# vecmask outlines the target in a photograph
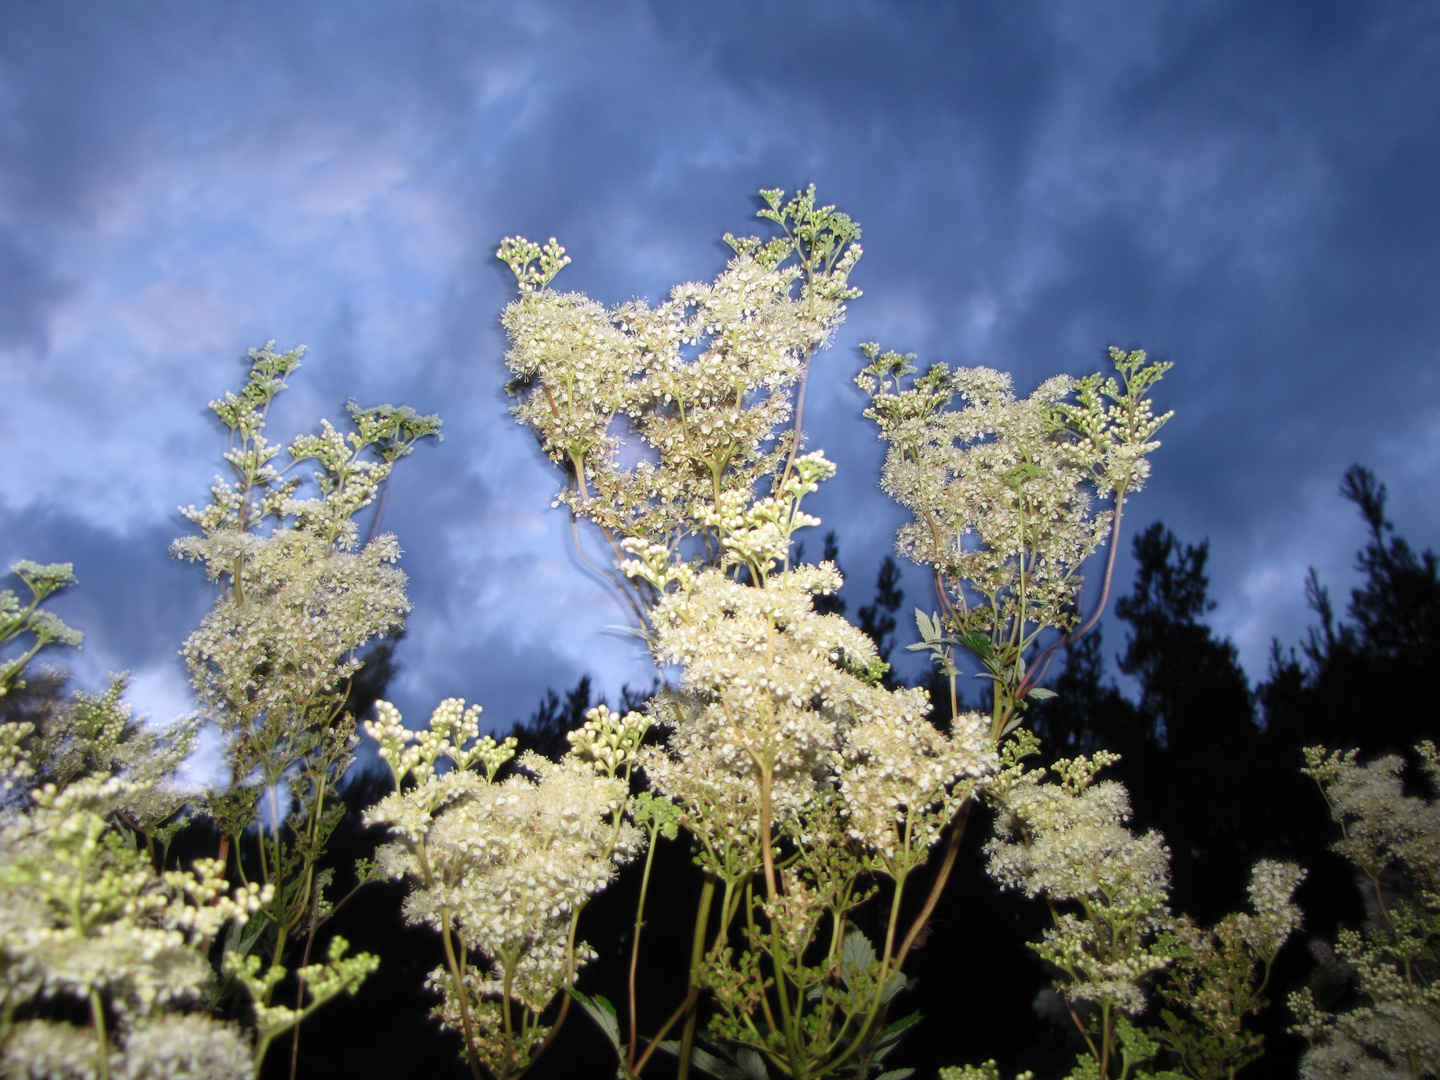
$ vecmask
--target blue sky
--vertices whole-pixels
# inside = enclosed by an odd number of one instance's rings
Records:
[[[864,226],[865,255],[853,281],[866,292],[812,377],[810,439],[841,466],[812,508],[839,532],[853,605],[864,602],[898,516],[874,485],[881,453],[851,382],[862,340],[936,360],[1009,369],[1024,393],[1050,373],[1096,370],[1107,346],[1141,347],[1176,364],[1158,397],[1176,413],[1130,521],[1164,520],[1185,540],[1211,539],[1214,625],[1237,642],[1252,678],[1261,678],[1271,637],[1295,643],[1307,624],[1302,579],[1311,564],[1343,596],[1364,533],[1336,486],[1352,461],[1370,465],[1390,487],[1392,519],[1421,547],[1440,534],[1440,8],[1405,2],[1026,2],[1014,0],[523,3],[51,3],[0,11],[0,560],[73,561],[82,584],[57,606],[87,637],[72,663],[84,683],[129,668],[137,704],[163,718],[190,707],[176,651],[212,599],[198,571],[167,558],[168,542],[187,530],[175,507],[204,500],[224,444],[205,403],[242,379],[244,351],[270,340],[311,351],[271,416],[272,437],[310,430],[345,401],[406,403],[444,417],[445,443],[422,448],[398,470],[385,522],[405,547],[414,610],[393,697],[415,719],[446,695],[479,701],[500,725],[527,714],[540,694],[591,671],[608,691],[649,679],[633,643],[605,629],[624,616],[567,555],[565,522],[548,507],[556,480],[505,410],[498,314],[514,287],[492,253],[503,235],[557,236],[575,259],[557,284],[615,303],[714,275],[724,263],[719,235],[752,231],[757,189],[811,183]]]

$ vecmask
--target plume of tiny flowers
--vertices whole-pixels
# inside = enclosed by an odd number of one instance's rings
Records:
[[[0,964],[7,999],[0,1031],[4,1074],[51,1075],[19,1072],[52,1060],[59,1076],[75,1062],[76,1075],[152,1075],[138,1070],[157,1053],[168,1029],[186,1025],[169,1013],[200,1001],[213,976],[204,951],[227,923],[248,919],[269,902],[273,890],[257,885],[227,890],[220,864],[199,859],[190,870],[156,873],[148,857],[111,828],[110,819],[120,808],[138,802],[137,784],[117,777],[86,776],[62,789],[51,783],[34,791],[29,811],[9,813],[0,827]],[[10,1031],[15,1008],[36,996],[73,998],[90,1006],[92,1028],[82,1035],[68,1025],[35,1022]],[[233,1026],[197,1021],[195,1055],[228,1058],[240,1039]],[[123,1052],[112,1044],[106,1029],[106,1009],[117,1017]]]
[[[1010,749],[1005,770],[989,790],[1001,809],[996,818],[996,834],[986,845],[989,874],[1002,885],[1051,902],[1056,922],[1032,948],[1064,974],[1057,988],[1068,1002],[1090,1002],[1097,1006],[1106,1024],[1114,1007],[1134,1016],[1146,1007],[1140,980],[1166,967],[1167,959],[1154,940],[1168,919],[1169,852],[1158,832],[1137,836],[1126,825],[1131,813],[1128,794],[1117,781],[1094,782],[1095,773],[1119,759],[1109,752],[1057,761],[1052,768],[1055,782],[1041,783],[1045,770],[1026,771],[1019,767],[1017,754],[1034,746],[1021,744],[1021,750]],[[1080,912],[1060,909],[1061,905],[1075,904]]]
[[[172,545],[174,555],[203,565],[210,580],[224,586],[215,604],[182,649],[205,718],[221,732],[232,783],[209,798],[206,808],[222,830],[222,847],[254,842],[262,879],[277,888],[265,916],[276,928],[270,960],[256,1000],[257,1015],[279,1017],[269,999],[287,947],[297,933],[315,930],[332,910],[322,893],[326,877],[314,871],[337,820],[335,789],[353,759],[355,719],[343,711],[351,679],[363,664],[355,654],[364,644],[401,627],[409,608],[396,538],[388,533],[362,543],[354,517],[377,499],[396,462],[421,439],[439,435],[440,421],[404,407],[347,405],[351,431],[322,420],[318,434],[298,436],[283,452],[289,463],[278,468],[282,450],[264,437],[267,408],[300,364],[301,349],[281,354],[269,347],[252,351],[250,377],[238,393],[229,392],[209,405],[230,434],[229,480],[216,477],[209,506],[181,510],[201,531]],[[299,477],[285,475],[305,463],[313,464],[308,497]],[[348,979],[364,972],[360,957],[337,963]],[[268,798],[267,828],[253,830],[261,798]],[[267,1018],[260,1049],[278,1028]],[[334,980],[317,969],[316,978],[328,987]],[[297,1005],[293,1023],[308,1010]]]
[[[377,722],[365,725],[395,777],[397,789],[365,813],[366,824],[387,824],[398,839],[381,850],[378,862],[385,876],[414,882],[403,909],[408,922],[428,924],[444,936],[448,961],[430,980],[443,997],[435,1015],[465,1038],[470,1056],[499,1078],[523,1069],[548,1030],[539,1017],[557,993],[572,984],[577,966],[592,954],[573,934],[579,909],[643,848],[644,835],[626,820],[629,767],[647,725],[635,712],[620,718],[605,709],[592,710],[570,753],[557,764],[528,752],[516,762],[524,772],[496,781],[497,770],[514,754],[515,741],[478,737],[478,709],[451,698],[435,709],[427,732],[408,732],[392,704],[379,702]],[[482,967],[461,967],[453,939]],[[443,773],[435,769],[440,756],[452,765]]]
[[[961,644],[977,655],[997,683],[992,735],[998,739],[1033,682],[1024,673],[1028,650],[1045,630],[1076,631],[1081,564],[1115,531],[1127,495],[1139,490],[1148,474],[1147,455],[1160,445],[1152,438],[1170,415],[1154,416],[1146,393],[1170,365],[1147,364],[1144,352],[1110,351],[1121,378],[1049,378],[1027,399],[1016,398],[1008,375],[983,367],[953,369],[938,363],[918,379],[911,358],[863,345],[869,362],[856,380],[873,402],[865,415],[876,422],[888,447],[880,486],[913,515],[897,534],[897,551],[938,574],[943,611],[937,626],[921,619],[925,641],[914,647],[931,650],[947,674],[956,675],[950,647]],[[1112,509],[1096,511],[1095,499],[1112,499]]]
[[[780,192],[768,192],[764,217],[781,225],[787,235],[768,242],[726,236],[735,255],[713,284],[681,284],[656,308],[638,300],[610,310],[583,296],[553,292],[548,284],[569,260],[553,240],[544,248],[518,237],[505,239],[496,255],[515,272],[521,294],[502,315],[510,346],[506,356],[517,421],[532,428],[546,453],[567,472],[568,484],[555,501],[600,527],[618,561],[624,559],[622,540],[640,539],[665,545],[676,562],[687,537],[715,540],[716,519],[744,514],[765,480],[778,500],[795,466],[800,434],[781,430],[796,416],[795,396],[812,353],[826,343],[856,291],[847,282],[860,254],[858,226],[832,207],[816,207],[813,189],[784,202]],[[649,602],[642,590],[635,603]]]
[[[989,734],[988,719],[972,711],[955,718],[947,735],[923,719],[930,705],[922,688],[889,693],[871,686],[872,705],[845,735],[835,763],[849,836],[874,854],[893,878],[924,862],[927,852],[961,805],[984,787],[999,765]]]
[[[1301,914],[1292,897],[1306,873],[1295,865],[1262,858],[1253,868],[1248,892],[1253,912],[1231,913],[1210,929],[1199,925],[1185,915],[1174,919],[1164,937],[1164,946],[1173,959],[1158,987],[1166,1006],[1161,1013],[1163,1028],[1157,1032],[1159,1042],[1195,1080],[1221,1080],[1263,1055],[1264,1041],[1260,1034],[1245,1027],[1246,1018],[1266,1006],[1265,992],[1275,959],[1287,938],[1300,926]]]
[[[1440,944],[1440,801],[1403,793],[1403,759],[1392,755],[1361,764],[1355,751],[1330,753],[1321,747],[1306,748],[1304,772],[1316,780],[1342,836],[1333,848],[1357,868],[1366,884],[1369,923],[1364,932],[1341,929],[1334,951],[1352,972],[1360,1004],[1332,1015],[1318,1007],[1308,987],[1289,996],[1297,1022],[1293,1029],[1312,1043],[1301,1062],[1301,1076],[1308,1080],[1366,1076],[1413,1077],[1440,1075],[1440,983],[1435,979],[1433,959]],[[1433,790],[1440,790],[1440,755],[1428,740],[1415,748]]]

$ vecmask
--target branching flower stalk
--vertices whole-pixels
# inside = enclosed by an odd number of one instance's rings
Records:
[[[69,627],[52,612],[39,606],[50,596],[74,583],[73,564],[63,563],[41,565],[29,560],[21,560],[10,566],[10,572],[23,582],[31,594],[30,601],[23,606],[12,590],[0,590],[0,649],[26,635],[34,635],[24,651],[8,660],[0,661],[0,698],[6,696],[12,687],[23,690],[24,684],[19,678],[22,671],[41,649],[51,644],[79,648],[82,641],[81,633]]]
[[[627,558],[622,541],[642,538],[688,560],[697,546],[710,564],[721,557],[713,522],[737,499],[746,507],[760,485],[781,488],[791,480],[801,440],[796,397],[813,353],[827,342],[847,302],[860,294],[847,281],[861,253],[858,226],[832,207],[816,207],[813,188],[785,202],[781,190],[763,192],[763,217],[781,224],[786,235],[767,241],[724,237],[736,255],[714,284],[682,284],[654,309],[638,300],[610,311],[580,294],[555,293],[548,285],[570,259],[554,240],[542,246],[518,237],[505,239],[497,254],[514,271],[521,293],[501,317],[511,342],[506,356],[517,421],[532,428],[544,452],[567,473],[567,485],[555,501],[598,528],[617,564]],[[656,598],[643,582],[611,573],[610,581],[628,598],[642,628]]]
[[[1009,731],[1035,690],[1049,655],[1093,626],[1107,600],[1120,519],[1126,498],[1144,485],[1157,432],[1172,414],[1155,415],[1147,393],[1172,365],[1146,362],[1145,353],[1110,350],[1119,379],[1096,374],[1077,380],[1062,375],[1046,380],[1028,400],[1014,397],[1009,376],[984,367],[954,369],[939,363],[916,379],[912,358],[863,345],[869,363],[856,380],[873,402],[867,411],[888,446],[881,487],[914,516],[897,534],[898,552],[934,571],[941,612],[935,618],[916,611],[923,640],[912,648],[930,651],[950,679],[955,701],[955,647],[963,647],[978,659],[993,687],[991,734],[997,740]],[[1082,625],[1079,610],[1081,565],[1110,536],[1111,549],[1098,606]],[[1040,636],[1056,631],[1065,634],[1036,660],[1034,655]],[[1093,503],[1107,498],[1112,508],[1096,513]]]
[[[1305,772],[1317,782],[1342,836],[1333,849],[1352,863],[1366,884],[1369,923],[1364,932],[1342,929],[1334,949],[1351,976],[1359,1004],[1329,1013],[1330,1003],[1317,1003],[1310,988],[1289,995],[1296,1022],[1293,1030],[1311,1042],[1299,1071],[1304,1080],[1365,1076],[1418,1079],[1440,1075],[1440,858],[1440,800],[1405,794],[1401,776],[1405,761],[1394,754],[1361,765],[1354,750],[1334,752],[1316,746],[1305,750]],[[1440,754],[1428,740],[1415,748],[1432,791],[1440,791]]]
[[[264,438],[267,408],[300,363],[301,350],[278,354],[269,347],[252,351],[251,375],[239,394],[228,393],[210,406],[229,431],[230,482],[217,477],[209,506],[181,510],[201,531],[174,543],[175,555],[201,564],[223,590],[213,609],[182,649],[206,718],[221,730],[231,774],[229,789],[210,799],[210,811],[222,830],[220,861],[227,862],[230,845],[253,835],[253,863],[237,850],[236,872],[274,888],[274,902],[267,908],[269,961],[262,975],[241,966],[234,970],[255,994],[259,1015],[270,1016],[273,990],[286,974],[283,962],[290,939],[325,920],[332,909],[322,894],[316,867],[343,812],[334,790],[353,757],[355,719],[342,712],[351,677],[361,665],[355,653],[363,644],[399,627],[408,609],[396,540],[387,533],[360,547],[355,516],[371,504],[396,462],[419,440],[439,433],[439,421],[405,408],[347,406],[354,430],[344,435],[325,420],[318,435],[298,436],[284,452],[290,461],[283,471],[275,466],[282,449]],[[343,972],[347,986],[363,975],[358,957],[352,962],[308,966],[297,974],[301,992],[318,978],[328,989]],[[301,498],[302,477],[284,475],[306,461],[314,462],[315,497]],[[306,1010],[297,997],[295,1023]]]
[[[1230,1078],[1264,1049],[1259,1036],[1243,1028],[1244,1020],[1266,1004],[1263,996],[1275,956],[1301,920],[1291,896],[1305,874],[1295,865],[1262,860],[1254,866],[1249,890],[1253,913],[1230,914],[1212,929],[1169,913],[1169,853],[1157,832],[1136,836],[1128,827],[1129,795],[1117,781],[1094,782],[1096,774],[1119,758],[1107,751],[1054,763],[1054,782],[1043,782],[1047,770],[1026,770],[1022,760],[1039,749],[1035,737],[1022,729],[1002,749],[1003,768],[986,792],[999,808],[995,837],[987,843],[988,872],[1000,884],[1046,901],[1053,924],[1032,948],[1059,973],[1054,985],[1085,1045],[1071,1080],[1139,1080],[1153,1075],[1144,1068],[1160,1054],[1171,1073],[1199,1080]],[[1146,1010],[1148,991],[1155,982],[1166,1004],[1160,1028],[1141,1028],[1138,1019]]]
[[[1157,432],[1171,414],[1155,415],[1147,393],[1171,365],[1146,362],[1145,353],[1110,350],[1119,377],[1050,378],[1026,400],[1014,397],[1009,376],[984,367],[954,369],[939,363],[917,379],[912,359],[868,343],[861,348],[869,361],[856,380],[872,403],[865,416],[875,420],[888,447],[880,486],[914,515],[897,535],[897,551],[933,571],[940,613],[915,612],[921,641],[908,648],[928,652],[949,681],[951,715],[959,713],[957,646],[976,656],[993,691],[988,735],[997,742],[1020,725],[1027,700],[1052,696],[1038,684],[1054,651],[1093,628],[1108,598],[1124,500],[1144,485]],[[932,889],[906,937],[907,948],[922,931],[954,866],[969,807],[957,811]],[[1082,624],[1080,616],[1081,566],[1108,536],[1111,548],[1096,610]],[[1060,635],[1042,652],[1038,643],[1046,633]],[[1096,499],[1112,501],[1110,510],[1095,512]]]
[[[239,1026],[207,1017],[213,977],[206,953],[225,926],[253,918],[272,898],[273,889],[255,884],[228,890],[222,863],[200,859],[188,870],[164,870],[164,841],[184,803],[198,795],[175,784],[173,773],[191,749],[195,725],[181,721],[162,734],[141,727],[121,698],[128,680],[118,675],[104,694],[80,694],[45,711],[40,724],[20,720],[0,727],[0,784],[7,796],[0,814],[0,1072],[5,1075],[85,1077],[187,1075],[246,1080],[257,1068],[252,1046]],[[69,566],[20,563],[15,569],[39,600],[74,580]],[[46,1017],[49,1002],[77,1001],[88,1013],[87,1029]],[[77,645],[79,636],[52,618],[50,641]],[[6,632],[35,625],[35,605]],[[21,685],[24,663],[9,667],[10,686]],[[16,1020],[23,1007],[31,1018]]]
[[[655,309],[639,301],[609,311],[580,295],[554,293],[549,284],[568,261],[561,246],[511,238],[499,249],[522,290],[505,314],[516,418],[533,428],[543,450],[566,471],[567,485],[555,501],[600,529],[658,664],[682,668],[681,685],[651,701],[649,712],[672,732],[664,748],[646,748],[640,761],[653,791],[674,802],[704,874],[679,1053],[682,1077],[693,1053],[698,991],[708,991],[718,1009],[710,1034],[766,1057],[787,1076],[822,1076],[873,1054],[885,1003],[902,986],[898,924],[905,882],[952,815],[994,766],[981,719],[963,715],[943,734],[923,719],[929,705],[922,691],[888,691],[877,684],[886,669],[868,638],[842,619],[816,613],[812,600],[841,586],[833,565],[791,566],[794,531],[817,522],[799,506],[835,469],[821,454],[801,454],[801,405],[810,356],[829,339],[854,291],[847,278],[859,255],[859,227],[831,207],[816,207],[813,188],[786,201],[782,191],[766,191],[761,215],[784,234],[768,241],[725,237],[736,255],[712,285],[683,284]],[[875,876],[891,879],[891,913],[882,956],[849,926],[849,914],[870,896]],[[637,1056],[603,1006],[592,1014],[613,1039],[623,1068],[637,1073],[657,1045]]]
[[[574,935],[581,910],[644,845],[646,835],[626,820],[634,755],[650,723],[636,712],[620,718],[603,706],[593,709],[584,727],[572,734],[572,750],[557,764],[527,752],[516,763],[527,773],[496,782],[498,770],[514,755],[515,739],[500,743],[478,734],[479,707],[449,698],[436,709],[425,732],[410,732],[389,702],[378,704],[379,719],[364,726],[392,771],[397,789],[365,813],[367,824],[387,824],[397,839],[377,854],[382,874],[415,883],[404,908],[407,921],[426,924],[440,932],[447,962],[429,980],[443,997],[435,1015],[463,1038],[471,1074],[504,1080],[524,1073],[560,1022],[545,1024],[544,1015],[555,998],[573,987],[577,967],[593,954]],[[447,771],[436,768],[441,757],[450,763]]]

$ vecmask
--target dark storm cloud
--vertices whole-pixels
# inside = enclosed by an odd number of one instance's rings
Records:
[[[492,253],[503,235],[557,236],[576,259],[557,283],[613,304],[715,274],[724,263],[719,234],[756,232],[754,191],[809,183],[864,224],[866,253],[854,280],[865,292],[815,371],[809,438],[842,467],[814,507],[840,535],[853,606],[864,602],[899,514],[873,486],[880,452],[851,381],[861,340],[935,359],[1013,370],[1021,394],[1052,372],[1095,370],[1107,346],[1143,347],[1177,363],[1159,397],[1178,412],[1130,520],[1164,519],[1189,540],[1211,536],[1216,617],[1256,671],[1271,633],[1293,640],[1304,624],[1302,577],[1311,562],[1343,589],[1360,532],[1334,488],[1350,461],[1366,461],[1390,482],[1395,520],[1423,546],[1440,532],[1432,495],[1440,470],[1436,286],[1440,284],[1440,25],[1432,9],[1404,4],[913,3],[577,3],[50,5],[9,10],[0,20],[0,427],[9,447],[2,554],[68,557],[18,545],[82,542],[93,565],[90,641],[128,666],[167,665],[209,595],[163,557],[178,503],[202,500],[222,444],[201,406],[242,374],[232,359],[269,338],[313,348],[271,418],[274,438],[308,430],[350,398],[408,403],[444,415],[446,439],[401,465],[385,523],[400,535],[415,608],[396,693],[408,715],[451,693],[481,700],[496,723],[521,717],[542,691],[593,671],[610,694],[645,677],[634,648],[602,631],[623,618],[567,555],[565,525],[548,506],[557,477],[506,413],[497,315],[514,288]],[[166,602],[133,624],[112,612],[152,587]],[[925,603],[925,582],[910,574],[910,599]]]
[[[169,558],[169,544],[179,528],[161,525],[129,536],[119,536],[55,507],[30,507],[23,511],[0,506],[0,558],[5,572],[17,559],[72,563],[77,584],[55,596],[47,605],[86,637],[79,653],[51,648],[43,658],[76,671],[83,685],[100,686],[109,672],[162,670],[173,683],[184,678],[177,651],[203,616],[210,597],[202,569]],[[25,587],[7,574],[4,586],[27,600]]]

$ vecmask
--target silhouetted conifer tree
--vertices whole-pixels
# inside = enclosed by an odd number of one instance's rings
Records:
[[[1057,696],[1030,706],[1030,725],[1042,741],[1043,751],[1047,758],[1071,757],[1104,749],[1122,754],[1126,759],[1153,753],[1156,748],[1153,731],[1143,723],[1139,711],[1105,675],[1102,628],[1098,626],[1091,632],[1063,649],[1063,667],[1050,686]]]
[[[1135,538],[1136,577],[1133,592],[1117,602],[1117,614],[1131,626],[1120,669],[1140,681],[1139,723],[1132,737],[1111,748],[1128,755],[1118,768],[1131,790],[1138,824],[1161,828],[1171,845],[1176,905],[1207,923],[1235,908],[1244,895],[1250,864],[1259,855],[1252,830],[1255,799],[1266,778],[1257,771],[1260,736],[1250,689],[1233,643],[1217,639],[1202,617],[1214,607],[1208,596],[1208,542],[1187,546],[1157,522]]]
[[[875,601],[871,604],[860,608],[858,612],[858,627],[874,641],[880,658],[888,663],[895,643],[894,636],[897,624],[895,614],[903,601],[904,593],[900,587],[901,575],[900,567],[892,556],[887,555],[883,560],[877,576]],[[886,682],[893,687],[893,678]]]
[[[1260,688],[1268,729],[1276,744],[1298,747],[1322,743],[1332,748],[1359,747],[1366,756],[1387,752],[1406,752],[1418,739],[1435,737],[1436,713],[1430,690],[1440,672],[1440,563],[1431,549],[1417,554],[1385,517],[1386,489],[1369,470],[1357,465],[1347,470],[1339,491],[1358,508],[1370,532],[1366,545],[1357,557],[1357,567],[1365,576],[1362,585],[1352,591],[1347,621],[1337,620],[1329,592],[1312,570],[1306,585],[1307,599],[1320,620],[1303,647],[1304,659],[1275,650],[1268,681]]]

